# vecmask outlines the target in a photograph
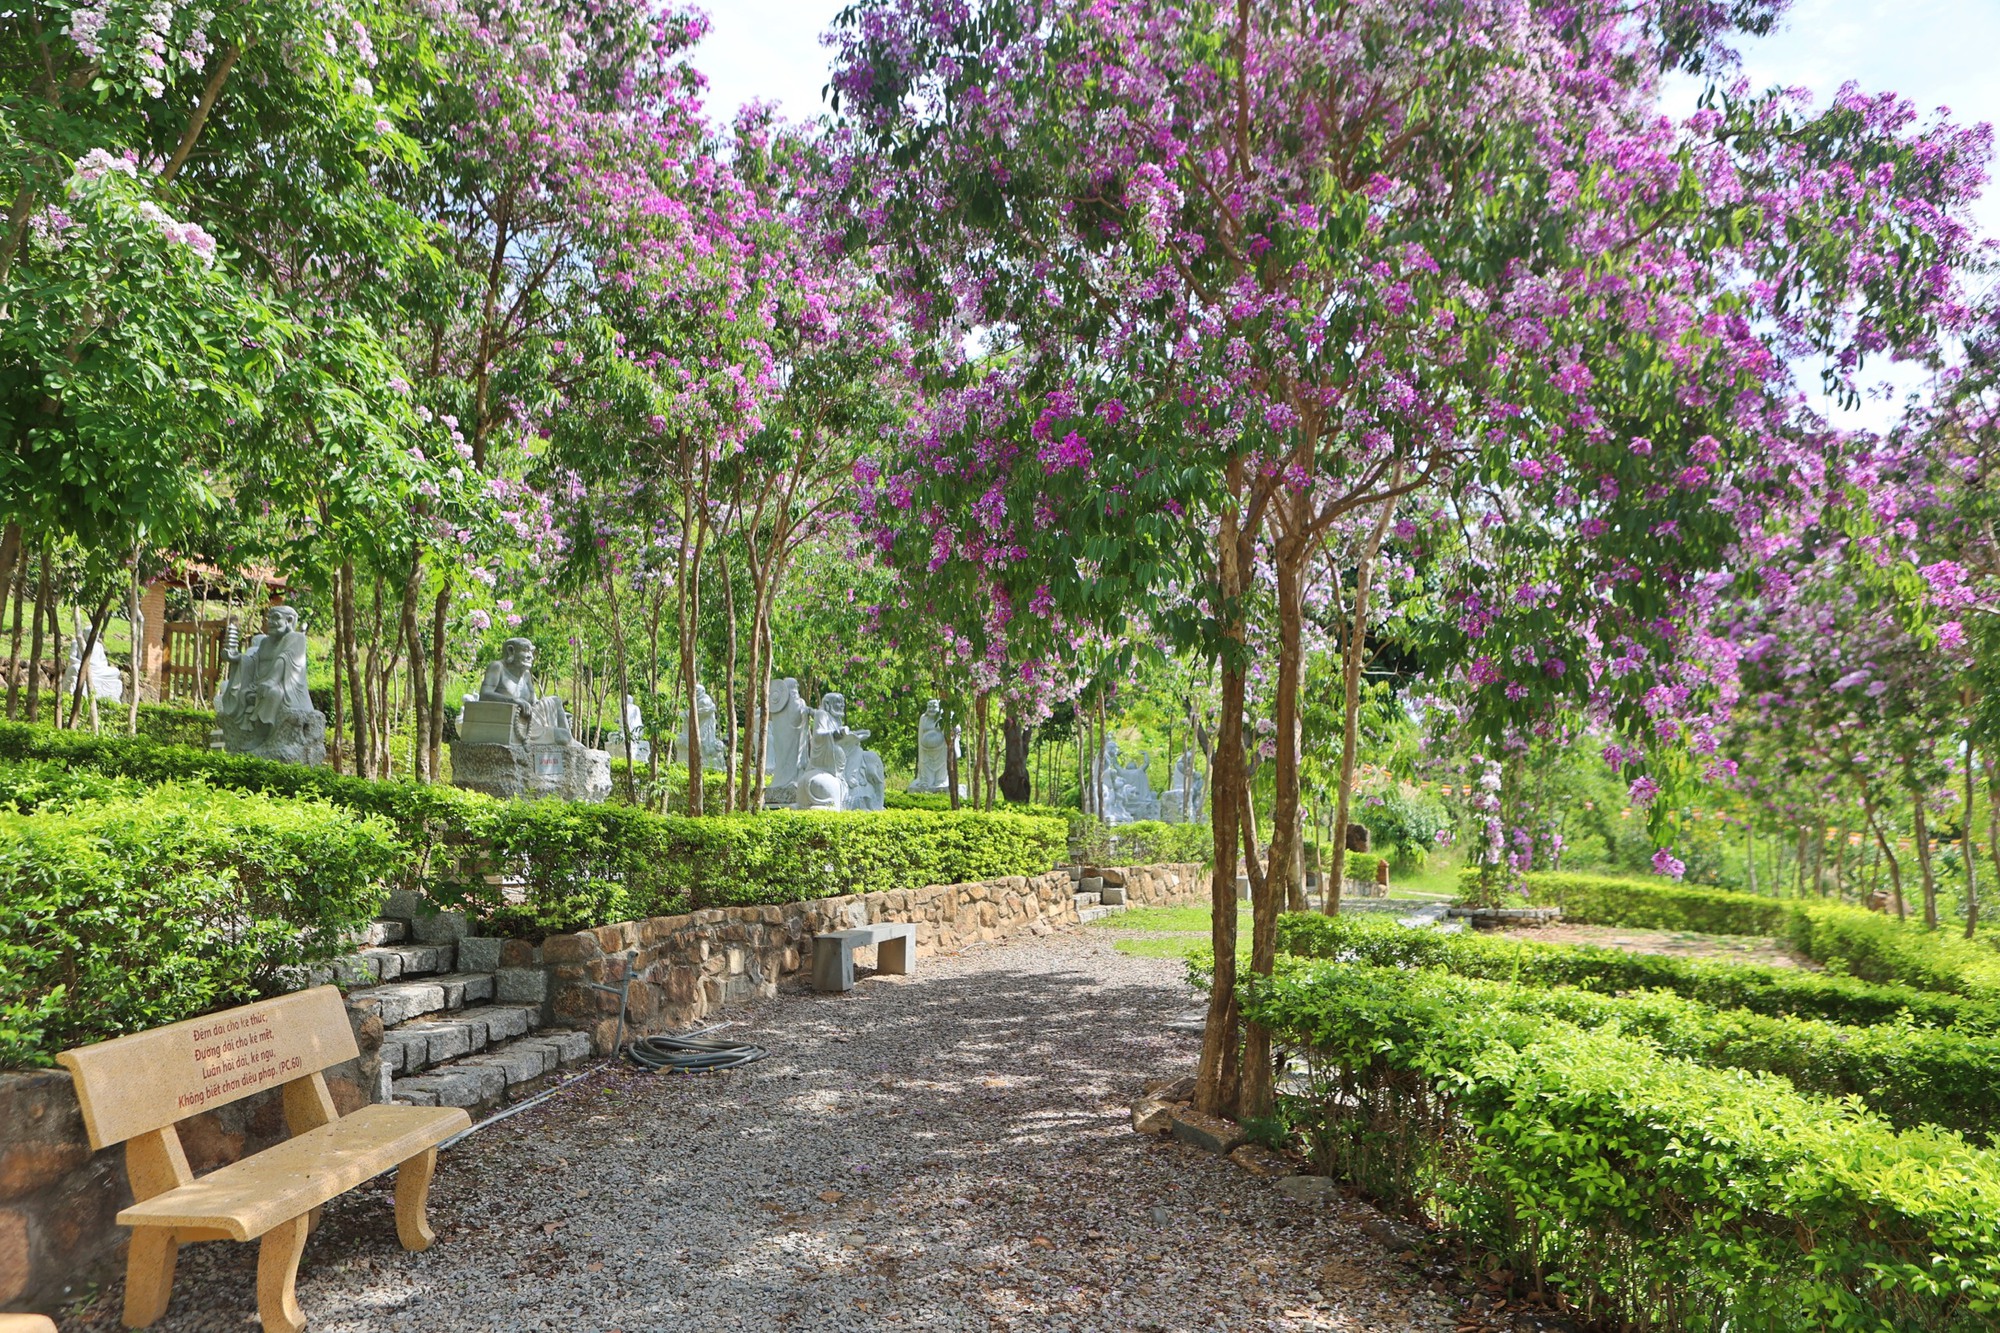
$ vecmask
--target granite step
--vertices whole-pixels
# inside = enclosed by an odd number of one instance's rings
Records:
[[[1080,892],[1073,895],[1075,906],[1080,910],[1099,906],[1102,899],[1101,893],[1084,893]]]
[[[449,944],[399,944],[390,946],[364,948],[333,961],[334,978],[342,985],[366,987],[416,977],[451,972],[455,961],[455,947]]]
[[[404,943],[409,939],[409,925],[406,921],[378,917],[365,930],[362,942],[366,947],[379,947]]]
[[[486,1050],[509,1039],[526,1035],[541,1017],[538,1006],[480,1004],[441,1016],[432,1015],[385,1029],[380,1055],[384,1066],[394,1078],[414,1076],[439,1065]]]
[[[1086,924],[1122,913],[1126,909],[1118,906],[1090,906],[1080,908],[1078,913],[1081,921]]]
[[[347,997],[349,1009],[372,1010],[387,1029],[432,1015],[465,1009],[468,1005],[492,1001],[496,998],[496,977],[492,972],[469,972],[434,975],[350,990]]]
[[[418,1105],[463,1107],[478,1114],[522,1099],[547,1086],[551,1078],[591,1057],[591,1042],[585,1033],[549,1028],[501,1043],[482,1053],[431,1068],[421,1074],[392,1080],[391,1095],[395,1102]]]

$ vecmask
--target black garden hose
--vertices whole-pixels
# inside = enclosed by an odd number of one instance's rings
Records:
[[[754,1044],[693,1036],[656,1035],[637,1039],[624,1047],[623,1054],[636,1065],[655,1072],[671,1070],[686,1073],[710,1072],[738,1068],[766,1057],[769,1051]]]

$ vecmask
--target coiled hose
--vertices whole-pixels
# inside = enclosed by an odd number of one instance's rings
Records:
[[[769,1054],[766,1049],[753,1044],[694,1036],[657,1035],[639,1038],[624,1047],[623,1054],[638,1067],[656,1072],[667,1070],[686,1073],[709,1072],[737,1068],[764,1058]]]

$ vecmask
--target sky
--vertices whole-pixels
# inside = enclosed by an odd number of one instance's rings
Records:
[[[1947,106],[1957,121],[2000,124],[2000,79],[1994,76],[1994,55],[2000,51],[2000,0],[1795,0],[1783,28],[1768,38],[1741,43],[1744,73],[1756,88],[1804,86],[1822,103],[1849,80],[1868,92],[1893,90],[1908,96],[1925,116]],[[776,101],[788,118],[805,119],[822,111],[828,54],[817,39],[850,0],[704,0],[714,24],[695,61],[710,79],[709,105],[720,119],[752,97]],[[1984,232],[2000,237],[2000,187],[1991,187],[1975,211]],[[1842,425],[1883,425],[1891,414],[1885,404],[1865,404],[1856,414],[1832,413]],[[1691,111],[1695,89],[1681,85],[1669,90],[1668,110]]]

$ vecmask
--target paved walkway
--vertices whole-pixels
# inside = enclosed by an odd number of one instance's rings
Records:
[[[1225,1160],[1129,1131],[1129,1106],[1147,1076],[1192,1072],[1198,1043],[1164,1026],[1198,1002],[1178,961],[1121,957],[1094,931],[920,961],[914,978],[867,978],[847,996],[817,996],[790,982],[779,999],[732,1011],[735,1035],[769,1046],[770,1060],[717,1078],[654,1077],[611,1067],[568,1093],[480,1132],[443,1156],[432,1202],[439,1243],[420,1256],[396,1248],[387,1189],[359,1191],[332,1205],[302,1260],[299,1300],[321,1333],[472,1330],[1075,1330],[1454,1330],[1463,1316],[1368,1234],[1384,1232],[1378,1215],[1359,1203],[1298,1204]],[[208,1244],[187,1249],[164,1333],[253,1327],[255,1246]],[[121,1292],[114,1288],[64,1329],[114,1329]]]

